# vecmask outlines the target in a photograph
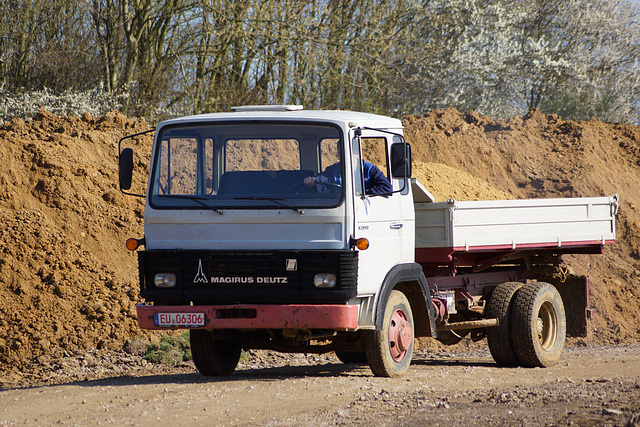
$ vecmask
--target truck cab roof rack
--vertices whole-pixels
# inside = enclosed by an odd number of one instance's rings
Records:
[[[302,105],[247,105],[241,106],[232,107],[231,111],[235,112],[239,112],[272,111],[298,111],[304,109]]]

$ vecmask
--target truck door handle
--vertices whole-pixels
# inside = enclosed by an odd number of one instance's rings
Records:
[[[391,224],[390,227],[392,229],[401,229],[403,226],[403,224],[399,223],[401,224]]]

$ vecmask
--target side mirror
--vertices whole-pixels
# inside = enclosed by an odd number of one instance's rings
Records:
[[[411,146],[405,142],[400,143],[393,143],[391,147],[391,157],[390,161],[391,165],[391,174],[393,178],[402,178],[407,179],[411,177],[412,171]]]
[[[133,148],[124,148],[119,156],[119,180],[120,190],[130,190],[132,182],[133,164]]]

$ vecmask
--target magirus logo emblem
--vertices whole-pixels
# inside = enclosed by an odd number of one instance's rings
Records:
[[[198,270],[196,275],[194,278],[193,283],[209,283],[207,278],[203,270],[202,261],[200,258],[199,261]]]

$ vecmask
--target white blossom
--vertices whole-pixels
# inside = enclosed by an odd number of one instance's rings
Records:
[[[81,116],[87,112],[94,116],[100,116],[109,111],[118,111],[127,95],[116,95],[103,91],[101,86],[93,90],[81,92],[68,92],[57,95],[47,88],[39,91],[11,93],[0,87],[0,123],[15,118],[27,119],[34,117],[41,107],[57,115],[64,116]]]

